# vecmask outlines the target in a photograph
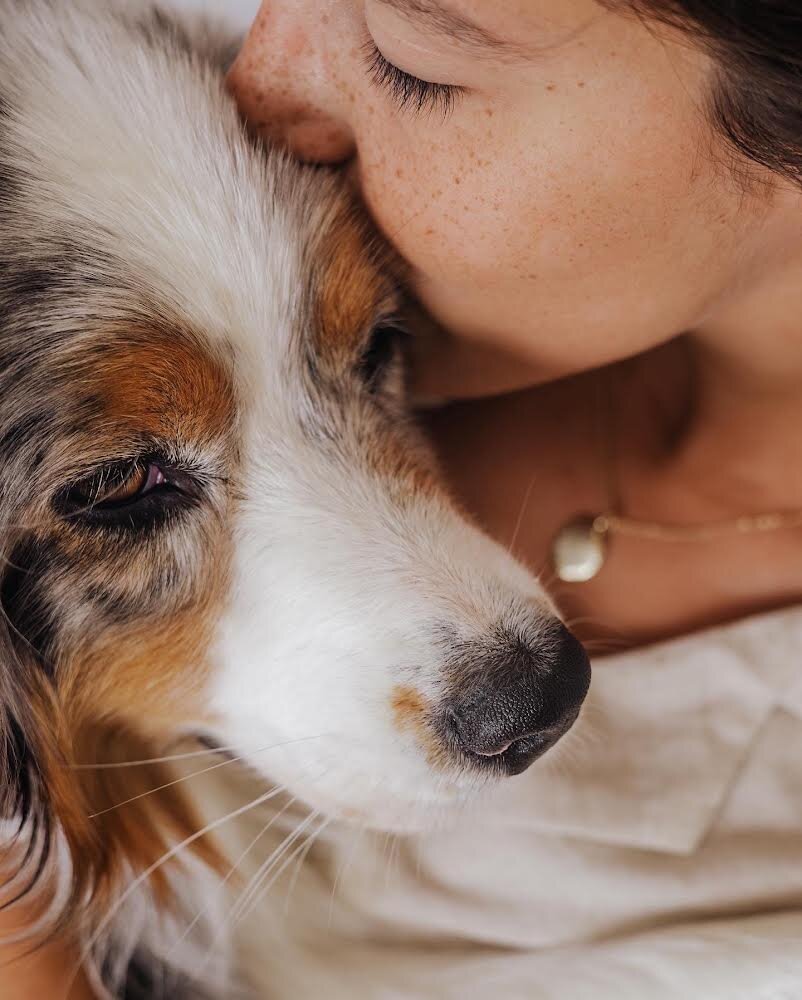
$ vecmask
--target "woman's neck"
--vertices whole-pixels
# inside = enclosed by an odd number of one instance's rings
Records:
[[[802,225],[796,254],[787,242],[771,259],[752,269],[752,279],[713,312],[708,321],[676,343],[623,367],[629,369],[630,391],[641,394],[642,404],[647,407],[641,433],[652,436],[653,453],[667,472],[672,467],[681,478],[697,477],[705,490],[714,492],[728,508],[760,509],[802,507]]]

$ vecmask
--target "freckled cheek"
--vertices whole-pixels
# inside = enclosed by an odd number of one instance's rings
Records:
[[[622,148],[619,155],[606,163],[573,153],[569,143],[544,155],[511,155],[491,173],[466,171],[459,187],[452,187],[449,198],[440,202],[428,244],[425,232],[420,254],[430,253],[433,263],[442,266],[443,247],[448,248],[456,268],[464,271],[466,279],[485,284],[523,280],[579,282],[593,277],[599,268],[639,266],[666,242],[675,239],[688,205],[682,162],[677,162],[668,150],[662,161],[656,161],[650,149]]]
[[[590,279],[598,267],[639,261],[651,244],[666,237],[666,209],[660,206],[676,204],[678,163],[676,151],[665,150],[656,158],[651,137],[640,141],[627,132],[612,148],[588,121],[580,139],[570,130],[552,128],[546,143],[542,129],[521,128],[518,120],[460,128],[457,141],[451,146],[436,133],[422,136],[419,124],[409,135],[394,122],[365,131],[360,148],[363,193],[382,230],[417,271],[431,281],[474,290],[537,282],[542,294],[543,282]]]
[[[497,276],[512,254],[517,252],[516,242],[522,238],[520,219],[522,193],[514,190],[503,191],[486,168],[464,163],[464,156],[437,155],[420,148],[389,152],[385,149],[363,159],[360,178],[363,195],[370,211],[384,233],[408,261],[422,272],[448,280],[475,280],[484,274]]]

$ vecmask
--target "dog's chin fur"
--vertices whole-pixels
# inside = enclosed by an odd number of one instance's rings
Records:
[[[229,860],[214,837],[253,807],[278,811],[283,794],[323,819],[395,830],[418,830],[445,821],[497,777],[459,754],[448,737],[444,705],[518,650],[553,656],[556,616],[533,577],[464,518],[442,488],[432,456],[405,414],[396,264],[368,230],[336,175],[292,164],[246,135],[224,86],[224,68],[235,47],[209,26],[175,22],[159,11],[98,0],[0,0],[0,749],[0,812],[6,837],[6,901],[39,899],[44,928],[77,932],[93,974],[114,994],[149,996],[150,972],[133,956],[159,954],[175,979],[165,995],[178,998],[188,975],[203,963],[205,988],[218,997],[234,995],[224,942],[204,937],[203,926],[218,927]],[[248,772],[260,789],[216,817],[184,793],[201,786],[188,773],[215,771],[225,785]],[[176,754],[176,740],[188,736],[208,741]]]

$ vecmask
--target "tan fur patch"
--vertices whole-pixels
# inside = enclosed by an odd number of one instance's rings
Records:
[[[228,553],[221,538],[218,553],[210,552],[206,571],[198,582],[199,596],[193,605],[162,620],[129,629],[112,629],[71,663],[63,664],[58,704],[74,737],[70,760],[108,764],[160,756],[159,749],[180,724],[203,717],[202,692],[209,668],[207,649],[226,589]],[[74,804],[68,810],[67,834],[75,843],[79,882],[95,885],[94,894],[102,900],[118,877],[123,859],[136,872],[146,870],[163,856],[170,840],[190,838],[199,828],[198,820],[182,793],[181,783],[153,792],[173,779],[172,771],[162,763],[127,768],[80,769],[72,794],[80,798],[80,816]],[[222,861],[209,841],[200,837],[187,850],[217,867]],[[162,905],[169,903],[169,887],[165,871],[157,869],[149,880]]]
[[[73,863],[74,891],[64,919],[76,908],[102,914],[119,888],[123,872],[142,873],[161,860],[172,844],[193,836],[202,827],[169,766],[159,763],[111,768],[107,765],[157,757],[178,723],[201,716],[200,691],[207,671],[206,648],[212,623],[214,592],[190,612],[177,615],[160,627],[107,634],[91,652],[61,666],[65,677],[57,692],[32,704],[37,731],[49,735],[39,746],[39,761],[52,806],[69,845]],[[182,862],[180,856],[148,877],[160,906],[171,905],[168,873]],[[199,837],[186,850],[219,869],[223,860],[209,838]]]
[[[380,305],[390,292],[390,284],[371,244],[364,225],[354,211],[343,211],[325,235],[319,252],[322,268],[317,284],[317,313],[318,349],[324,360],[329,355],[343,360],[351,358],[361,345]]]
[[[110,629],[87,649],[82,649],[72,661],[61,665],[62,679],[58,689],[62,709],[77,730],[89,721],[118,719],[134,725],[141,733],[153,736],[170,731],[188,718],[199,718],[200,696],[208,671],[206,650],[225,590],[228,553],[220,550],[217,571],[212,575],[213,558],[209,559],[208,576],[196,582],[201,594],[191,607],[173,613],[167,619],[129,628]]]
[[[111,425],[142,430],[155,436],[203,441],[219,436],[230,428],[234,413],[234,400],[230,378],[221,365],[204,350],[194,344],[189,336],[178,330],[143,327],[138,330],[126,330],[119,347],[101,357],[93,369],[92,375]]]
[[[395,721],[397,726],[402,729],[419,727],[425,721],[426,703],[421,694],[411,686],[397,685],[393,690],[391,702]]]
[[[372,449],[370,457],[374,467],[384,478],[397,484],[409,500],[415,501],[422,496],[444,496],[444,490],[432,460],[428,454],[418,454],[411,446],[409,441],[401,440],[395,435],[384,434],[380,442]]]
[[[415,688],[405,685],[397,685],[392,689],[391,704],[395,726],[400,732],[412,732],[419,746],[424,751],[428,763],[434,768],[446,767],[450,762],[448,752],[431,728],[429,716],[429,706],[425,698]]]

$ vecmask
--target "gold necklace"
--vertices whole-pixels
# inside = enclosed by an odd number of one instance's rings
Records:
[[[753,515],[743,515],[719,521],[696,524],[663,523],[629,517],[620,512],[621,505],[616,476],[615,441],[612,406],[612,383],[609,374],[606,380],[605,462],[607,511],[573,518],[559,530],[552,541],[551,552],[552,566],[559,580],[570,583],[588,582],[597,576],[607,561],[611,536],[618,535],[663,542],[705,542],[733,535],[765,533],[802,527],[802,509],[766,512]]]

